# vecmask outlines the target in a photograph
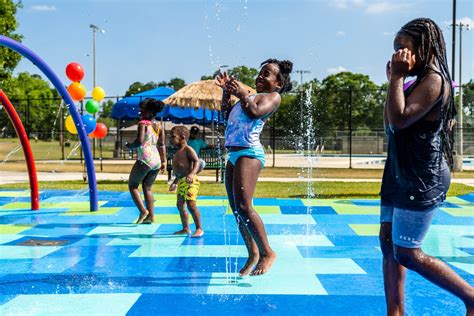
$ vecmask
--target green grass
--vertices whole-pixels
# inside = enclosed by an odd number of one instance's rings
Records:
[[[30,139],[30,144],[33,153],[36,160],[57,160],[62,158],[61,148],[59,140],[51,141],[47,141]],[[21,145],[17,138],[12,138],[8,139],[0,139],[0,157],[6,158],[9,153],[17,147]],[[64,156],[70,159],[79,159],[81,147],[80,146],[73,152],[71,152],[75,145],[80,142],[77,140],[69,140],[70,146],[64,148]],[[110,142],[102,144],[103,158],[112,158],[113,154],[114,144]],[[23,160],[24,158],[22,148],[9,157],[9,160]],[[100,157],[99,150],[99,144],[97,140],[96,145],[96,157]]]
[[[347,182],[314,182],[314,191],[318,198],[378,198],[378,194],[380,189],[380,183],[362,182],[355,183]],[[282,182],[258,182],[255,197],[295,198],[307,197],[307,183],[301,182],[284,183]],[[40,182],[39,185],[40,190],[51,189],[64,189],[81,190],[87,188],[87,184],[81,181],[58,181],[54,182]],[[199,195],[208,196],[225,196],[226,192],[223,184],[214,182],[201,182],[201,187]],[[98,190],[123,191],[128,191],[128,186],[126,181],[98,181]],[[448,195],[451,196],[457,196],[467,194],[473,192],[473,188],[462,184],[452,183]],[[164,182],[156,182],[153,188],[154,193],[168,193],[168,185]],[[21,183],[19,184],[12,184],[0,185],[0,189],[29,189],[28,183]]]
[[[313,178],[339,178],[362,179],[382,179],[383,169],[372,169],[324,168],[313,168]],[[69,161],[61,163],[40,161],[36,161],[36,170],[39,172],[82,172],[83,168],[79,160]],[[306,177],[305,171],[301,168],[275,167],[276,168],[268,167],[261,171],[260,177],[272,177],[297,178],[300,176]],[[110,173],[129,173],[135,160],[122,160],[120,164],[104,161],[103,166],[103,172]],[[27,164],[23,161],[9,161],[1,165],[3,171],[27,171]],[[474,178],[474,170],[464,170],[463,172],[454,173],[452,178]],[[203,176],[215,176],[215,170],[205,170],[200,174]],[[100,162],[96,160],[95,163],[96,172],[100,172]]]

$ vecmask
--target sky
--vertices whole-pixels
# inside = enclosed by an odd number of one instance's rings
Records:
[[[294,62],[294,70],[310,71],[301,78],[306,81],[316,78],[320,80],[333,73],[345,70],[368,75],[377,85],[386,82],[385,65],[393,53],[393,38],[402,25],[417,17],[430,17],[443,29],[447,48],[449,65],[451,66],[452,36],[452,0],[232,0],[177,0],[173,1],[157,0],[50,0],[22,0],[23,8],[17,12],[18,32],[24,36],[22,43],[42,57],[67,85],[69,81],[64,72],[67,63],[78,62],[84,67],[86,74],[82,82],[90,93],[93,85],[92,32],[90,24],[98,25],[105,33],[96,33],[96,83],[106,91],[107,96],[122,96],[133,82],[166,81],[177,76],[189,83],[199,80],[202,75],[211,75],[220,65],[258,67],[260,63],[268,58],[288,59]],[[474,77],[474,54],[473,47],[474,29],[462,31],[462,79],[465,83]],[[474,28],[474,0],[457,0],[457,20]],[[40,74],[39,70],[28,60],[22,59],[16,70]],[[459,36],[457,31],[455,60],[459,60]],[[459,66],[456,62],[455,79],[459,80]],[[300,74],[294,73],[291,79],[301,81]]]

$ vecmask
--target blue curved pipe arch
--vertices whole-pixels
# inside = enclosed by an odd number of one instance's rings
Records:
[[[48,78],[62,97],[69,111],[76,126],[84,155],[88,179],[90,202],[90,211],[98,211],[98,194],[95,171],[91,149],[87,135],[83,123],[71,97],[59,78],[47,64],[41,58],[28,48],[22,44],[6,36],[0,35],[0,46],[5,46],[15,51],[28,59],[40,69]]]

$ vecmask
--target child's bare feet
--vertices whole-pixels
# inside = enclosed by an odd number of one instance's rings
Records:
[[[148,214],[144,220],[143,220],[142,224],[150,224],[154,223],[154,217],[153,217],[149,215]]]
[[[260,256],[260,258],[255,268],[251,273],[252,277],[253,276],[261,275],[269,271],[270,268],[276,259],[276,255],[274,252],[270,252],[265,256]]]
[[[136,224],[142,224],[144,220],[148,215],[150,213],[147,211],[143,211],[145,212],[140,212],[140,215],[136,222]]]
[[[198,238],[203,236],[204,235],[204,231],[200,228],[198,228],[191,237],[194,238]]]
[[[176,235],[187,235],[191,234],[191,230],[189,229],[184,229],[177,231],[173,234]]]
[[[245,276],[249,274],[253,268],[257,263],[259,259],[259,255],[257,254],[258,255],[250,256],[244,265],[241,269],[239,273],[240,276]]]

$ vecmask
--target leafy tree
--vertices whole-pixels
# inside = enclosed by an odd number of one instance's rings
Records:
[[[186,83],[183,79],[179,78],[173,78],[169,81],[162,81],[158,83],[151,81],[145,84],[141,82],[135,82],[129,86],[128,90],[126,91],[125,96],[129,96],[134,95],[138,93],[153,89],[159,87],[169,87],[175,89],[173,90],[178,90],[183,87],[184,87]]]
[[[178,90],[185,86],[186,84],[184,80],[180,78],[172,78],[168,83],[164,85],[172,88],[177,91]]]
[[[11,78],[7,94],[15,108],[19,114],[26,129],[30,132],[38,132],[39,138],[50,138],[50,129],[54,129],[57,122],[58,111],[61,100],[56,90],[51,88],[40,76],[35,74],[31,75],[26,72],[22,72],[16,77]],[[6,126],[5,132],[14,133],[13,127],[9,122],[8,117],[3,110],[0,114],[0,126]]]
[[[249,68],[245,66],[238,66],[228,70],[228,73],[239,81],[245,84],[254,88],[255,88],[255,79],[258,74],[258,70],[254,68]]]
[[[212,80],[217,76],[218,72],[217,70],[214,74],[215,75],[205,75],[201,76],[200,80]]]
[[[467,83],[463,84],[463,121],[463,128],[474,128],[474,82],[472,79]],[[456,104],[459,104],[459,96],[455,97]],[[467,133],[467,131],[464,132]]]
[[[228,74],[236,79],[241,82],[245,84],[254,88],[255,88],[255,79],[258,74],[258,70],[254,68],[250,68],[242,65],[243,66],[238,66],[227,70]],[[201,80],[209,80],[213,79],[218,75],[219,71],[220,70],[216,70],[211,76],[205,75],[201,76]]]
[[[303,135],[313,135],[317,137],[327,137],[338,131],[348,131],[350,114],[352,111],[352,120],[351,124],[352,130],[375,130],[383,128],[383,108],[386,92],[374,83],[365,75],[346,72],[328,76],[320,82],[317,79],[299,86],[294,95],[284,96],[278,114],[277,124],[279,128],[287,130],[295,139]],[[312,118],[312,127],[308,124]],[[311,91],[310,97],[307,92]],[[312,128],[312,131],[307,130]]]
[[[21,8],[21,2],[15,2],[11,0],[0,0],[0,34],[4,35],[20,42],[23,36],[15,32],[15,31],[18,26],[15,16],[18,8]],[[11,74],[21,59],[21,55],[6,47],[0,46],[0,86],[4,89],[10,84]]]
[[[106,101],[102,103],[102,107],[99,117],[104,118],[110,117],[112,110],[113,106],[115,103],[114,101],[109,99],[109,100]]]
[[[152,81],[148,82],[149,83],[144,84],[141,82],[135,82],[129,86],[128,90],[125,92],[125,96],[129,96],[145,91],[153,89],[159,86],[160,85]]]
[[[350,123],[353,131],[361,128],[378,129],[383,128],[383,109],[385,94],[376,84],[371,81],[367,75],[351,73],[352,72],[342,72],[326,77],[321,83],[321,90],[319,98],[319,102],[318,112],[321,113],[320,123],[326,125],[326,128],[341,130],[348,130]]]

